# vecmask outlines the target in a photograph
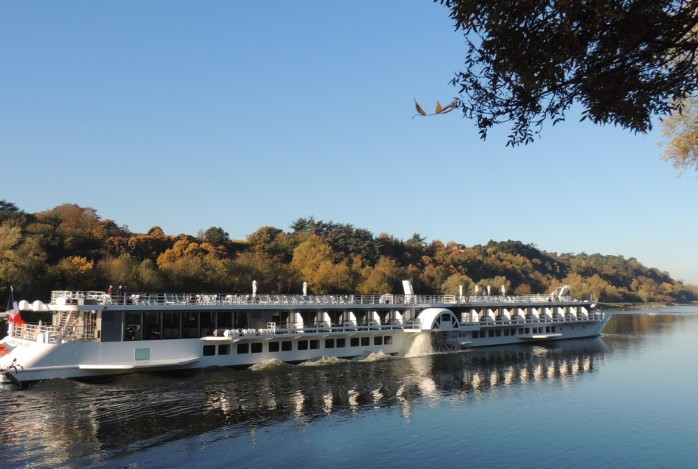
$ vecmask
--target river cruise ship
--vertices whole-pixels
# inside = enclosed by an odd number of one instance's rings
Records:
[[[135,372],[189,370],[218,366],[243,368],[270,360],[293,363],[330,357],[349,359],[377,354],[409,356],[456,351],[476,347],[599,336],[609,317],[594,302],[572,299],[568,287],[562,287],[549,294],[515,296],[497,295],[415,295],[409,282],[404,281],[404,294],[360,295],[175,294],[127,293],[112,294],[98,291],[53,291],[50,303],[20,301],[17,307],[23,320],[8,323],[8,335],[0,341],[0,384],[19,385],[52,378],[90,379],[114,376]]]

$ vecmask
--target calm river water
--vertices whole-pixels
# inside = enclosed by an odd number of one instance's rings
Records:
[[[208,467],[419,467],[441,465],[464,467],[695,467],[698,451],[698,365],[698,307],[677,307],[626,313],[615,313],[601,338],[560,342],[544,346],[509,346],[444,355],[305,366],[279,365],[258,370],[212,370],[189,376],[131,376],[98,385],[59,380],[40,383],[28,389],[0,393],[0,466],[5,467],[127,467],[131,468]]]

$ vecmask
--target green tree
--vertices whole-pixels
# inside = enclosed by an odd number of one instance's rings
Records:
[[[46,297],[42,290],[46,287],[47,280],[46,271],[46,261],[47,257],[42,247],[40,236],[25,234],[20,226],[11,217],[0,223],[0,292],[5,291],[12,285],[15,291],[20,291],[27,295]]]
[[[137,271],[138,283],[141,290],[151,292],[161,292],[167,290],[167,286],[166,279],[162,272],[158,269],[156,263],[151,259],[144,259],[139,265]]]
[[[280,229],[273,227],[263,226],[247,237],[248,246],[251,251],[265,254],[284,263],[289,263],[293,256],[293,251],[297,245],[296,241],[299,237],[290,236]]]
[[[464,71],[458,72],[452,82],[460,90],[459,106],[466,117],[475,119],[482,139],[493,126],[504,123],[512,125],[507,145],[531,142],[547,119],[554,124],[565,119],[565,114],[575,102],[582,106],[582,117],[598,124],[613,124],[638,132],[645,132],[652,128],[651,118],[655,115],[668,115],[674,108],[674,102],[694,94],[698,89],[696,62],[698,54],[698,2],[670,0],[602,0],[585,2],[561,0],[533,1],[485,0],[434,0],[448,7],[456,28],[464,33],[467,46]]]
[[[98,278],[102,281],[102,285],[96,289],[106,291],[109,285],[113,285],[114,290],[118,289],[118,285],[128,285],[132,292],[137,286],[138,275],[137,277],[138,263],[128,254],[124,254],[117,257],[108,257],[96,263],[95,267]]]
[[[1,222],[9,218],[12,218],[23,215],[27,215],[25,213],[17,208],[15,204],[8,202],[5,200],[0,200],[0,222]]]
[[[375,264],[380,255],[380,245],[374,238],[372,233],[365,229],[358,229],[349,224],[342,224],[331,222],[325,222],[311,217],[307,219],[298,219],[293,222],[292,227],[294,234],[308,233],[319,237],[325,240],[332,248],[337,253],[342,253],[348,259],[356,255],[360,256],[363,260],[371,264]]]
[[[260,290],[266,293],[301,293],[302,281],[298,279],[297,272],[290,268],[289,264],[280,262],[263,252],[254,251],[239,253],[230,267],[231,286],[235,287],[233,291],[246,292],[250,291],[253,279],[258,282]]]
[[[205,231],[203,235],[203,239],[207,242],[215,246],[225,246],[229,240],[229,234],[220,227],[210,227]]]
[[[455,295],[459,295],[462,287],[463,295],[467,295],[472,292],[474,287],[474,283],[471,278],[466,275],[460,274],[455,274],[448,277],[441,287],[442,292],[445,294]]]
[[[480,280],[477,284],[479,288],[480,294],[488,294],[488,286],[489,288],[489,293],[492,295],[500,295],[502,292],[502,287],[504,287],[508,295],[511,291],[511,284],[509,280],[502,276],[496,276],[494,277]]]
[[[191,292],[206,292],[208,287],[203,280],[208,273],[206,263],[202,256],[192,255],[185,255],[174,259],[170,262],[162,263],[158,259],[158,266],[167,279],[167,283],[173,287],[176,291]]]

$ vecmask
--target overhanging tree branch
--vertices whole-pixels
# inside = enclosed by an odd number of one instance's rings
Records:
[[[565,119],[565,112],[576,102],[583,106],[583,117],[600,124],[612,123],[636,132],[650,131],[652,116],[669,114],[674,108],[674,101],[695,93],[698,89],[696,25],[698,21],[698,0],[600,0],[593,2],[572,2],[561,0],[532,0],[517,2],[506,0],[434,0],[449,8],[457,30],[464,32],[467,46],[464,71],[456,73],[451,83],[459,89],[459,104],[464,116],[475,119],[482,138],[486,138],[488,130],[499,123],[513,123],[507,144],[512,145],[531,142],[547,119],[555,123]]]

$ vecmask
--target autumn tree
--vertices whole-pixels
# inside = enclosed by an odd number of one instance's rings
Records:
[[[448,8],[456,29],[463,32],[467,46],[464,70],[457,73],[451,83],[459,89],[459,106],[465,116],[474,119],[483,139],[494,125],[507,124],[512,126],[507,145],[530,143],[547,119],[555,123],[565,119],[566,112],[576,103],[582,108],[582,118],[597,124],[614,124],[635,132],[646,132],[652,128],[652,116],[670,114],[674,109],[674,103],[692,95],[698,90],[696,68],[698,49],[698,0],[603,0],[588,2],[558,0],[536,1],[482,0],[435,0]]]
[[[664,152],[663,159],[667,160],[672,162],[675,169],[681,173],[692,168],[698,171],[698,98],[695,98],[682,101],[680,112],[676,112],[662,121],[662,134],[667,139]]]
[[[94,272],[95,264],[92,260],[79,256],[72,256],[61,259],[58,264],[52,267],[51,274],[54,278],[55,283],[64,286],[61,288],[72,290],[95,290],[99,288]]]
[[[172,246],[172,240],[166,237],[149,235],[133,235],[128,238],[126,250],[129,254],[139,259],[145,259],[156,260],[160,254],[164,253],[169,248]]]
[[[407,274],[406,269],[400,266],[395,259],[383,256],[379,260],[375,266],[366,266],[360,271],[361,279],[357,291],[362,294],[390,293],[401,291],[401,282],[406,278]]]
[[[54,230],[56,236],[52,239],[60,241],[60,250],[64,256],[81,256],[93,258],[101,257],[104,240],[113,236],[123,236],[125,232],[110,220],[102,221],[94,208],[84,208],[74,204],[64,204],[36,214],[36,225],[44,225],[43,230],[48,228]]]
[[[106,223],[102,222],[95,209],[88,207],[84,208],[74,204],[63,204],[52,209],[42,212],[36,214],[37,219],[50,224],[56,228],[68,234],[77,233],[82,233],[90,235],[94,237],[104,239],[108,236],[114,234],[107,231],[110,229],[117,229],[110,223]]]
[[[342,293],[355,291],[355,281],[349,263],[345,260],[336,262],[334,253],[329,244],[317,236],[313,236],[295,249],[291,266],[298,274],[300,278],[308,283],[310,291],[317,294],[323,294],[337,292]]]

